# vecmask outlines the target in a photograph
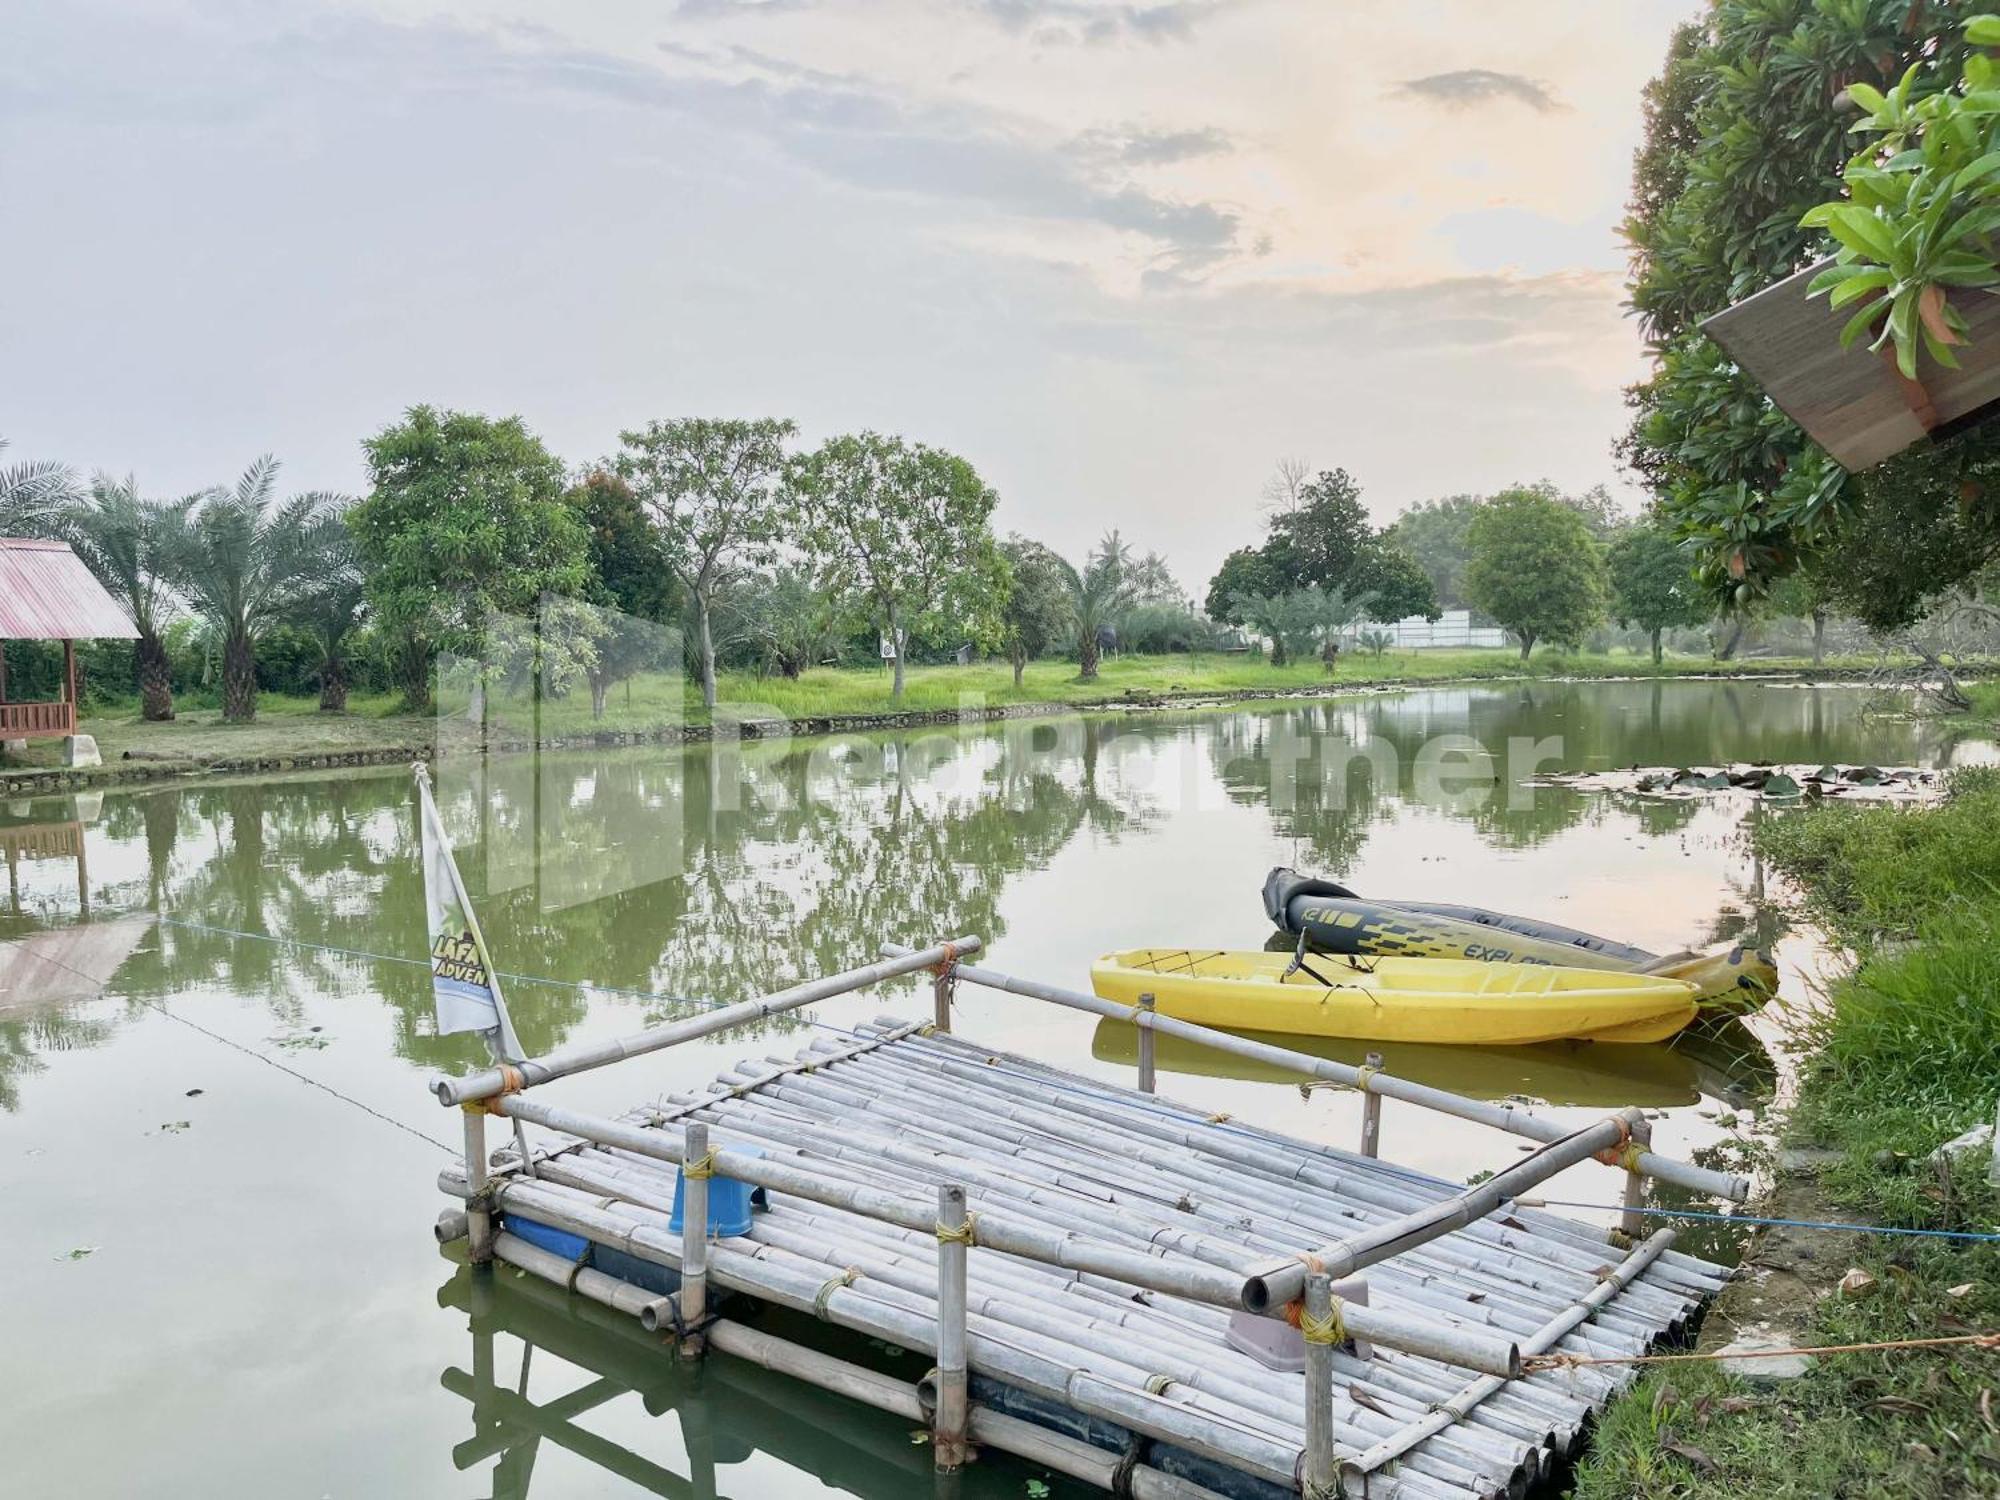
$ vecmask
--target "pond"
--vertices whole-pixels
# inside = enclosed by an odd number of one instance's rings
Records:
[[[216,782],[0,805],[8,872],[0,940],[91,920],[74,967],[116,969],[102,997],[57,1004],[0,994],[0,1258],[10,1356],[0,1366],[0,1464],[9,1493],[77,1495],[928,1495],[929,1457],[902,1425],[715,1358],[695,1372],[670,1369],[615,1319],[578,1316],[539,1288],[469,1277],[430,1241],[457,1121],[423,1087],[430,1074],[483,1062],[477,1038],[432,1036],[410,778],[396,772]],[[1781,815],[1741,795],[1664,804],[1518,784],[1535,771],[1757,759],[1943,766],[1996,753],[1962,728],[1867,714],[1859,690],[1768,682],[1496,683],[1192,712],[1115,714],[806,741],[447,760],[438,770],[439,801],[501,968],[527,1049],[631,1032],[700,1000],[735,999],[874,958],[882,943],[981,933],[995,968],[1081,988],[1098,953],[1141,944],[1260,947],[1269,936],[1257,890],[1274,864],[1342,877],[1366,894],[1490,904],[1662,950],[1740,940],[1774,944],[1789,995],[1772,1013],[1661,1046],[1387,1050],[1390,1069],[1478,1097],[1526,1096],[1577,1122],[1629,1102],[1657,1111],[1656,1148],[1682,1157],[1744,1127],[1780,1079],[1782,1016],[1820,960],[1810,934],[1783,930],[1742,836],[1745,817]],[[739,1058],[796,1052],[821,1028],[929,1004],[908,988],[856,996],[554,1086],[560,1101],[604,1113],[708,1079]],[[1360,1101],[1183,1047],[1162,1046],[1160,1089],[1206,1108],[1344,1146],[1356,1139]],[[1126,1082],[1136,1054],[1131,1031],[1036,1002],[965,988],[955,1026],[969,1037]],[[1513,1139],[1391,1103],[1382,1124],[1385,1156],[1459,1179],[1514,1160]],[[1614,1173],[1590,1163],[1552,1182],[1548,1196],[1602,1204],[1616,1197]],[[1032,1471],[995,1459],[963,1477],[965,1494],[1022,1495]],[[474,1369],[500,1388],[474,1411]]]

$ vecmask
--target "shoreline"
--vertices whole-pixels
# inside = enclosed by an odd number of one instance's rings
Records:
[[[808,715],[786,720],[746,719],[736,722],[741,739],[812,739],[852,733],[1126,712],[1168,713],[1259,702],[1314,702],[1441,688],[1527,682],[1568,683],[1719,681],[1820,684],[1863,681],[1867,670],[1850,666],[1804,667],[1787,664],[1772,667],[1617,674],[1510,673],[1436,677],[1398,677],[1346,684],[1141,691],[1083,700],[1054,699],[983,707]],[[435,734],[424,738],[337,750],[280,750],[244,755],[168,756],[127,754],[94,767],[0,766],[0,795],[33,797],[126,786],[429,762],[470,751],[439,745]],[[717,739],[717,725],[705,723],[547,735],[538,743],[516,735],[488,742],[485,753],[518,754],[531,751],[703,744]],[[309,715],[297,715],[302,726],[325,722]]]

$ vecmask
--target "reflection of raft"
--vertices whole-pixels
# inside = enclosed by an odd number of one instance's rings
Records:
[[[1636,973],[1524,964],[1476,964],[1457,959],[1302,956],[1303,960],[1265,951],[1159,949],[1130,950],[1107,955],[1092,966],[1092,984],[1098,996],[1130,1005],[1149,992],[1161,1013],[1199,1024],[1308,1035],[1440,1044],[1513,1045],[1568,1038],[1615,1042],[1661,1041],[1682,1029],[1697,1014],[1694,986],[1680,980]]]
[[[1271,870],[1262,889],[1267,916],[1285,932],[1303,937],[1309,948],[1329,953],[1465,959],[1514,964],[1551,965],[1677,978],[1693,984],[1704,1010],[1745,1010],[1761,1005],[1776,990],[1777,972],[1767,953],[1740,945],[1711,953],[1662,955],[1571,928],[1474,907],[1442,903],[1368,900],[1333,882],[1308,877],[1283,867]]]
[[[1372,1050],[1382,1053],[1385,1071],[1467,1097],[1490,1100],[1522,1096],[1561,1106],[1608,1108],[1636,1105],[1653,1109],[1691,1106],[1701,1098],[1697,1065],[1678,1050],[1678,1042],[1645,1046],[1601,1047],[1578,1041],[1556,1041],[1512,1047],[1444,1046],[1420,1043],[1379,1043],[1339,1038],[1247,1034],[1253,1039],[1359,1067]],[[1239,1057],[1161,1031],[1155,1035],[1155,1065],[1161,1072],[1261,1083],[1300,1084],[1305,1076],[1271,1064]],[[1091,1055],[1100,1061],[1131,1066],[1138,1060],[1137,1027],[1108,1017],[1096,1026]]]

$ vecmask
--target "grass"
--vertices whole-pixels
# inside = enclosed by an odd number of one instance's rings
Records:
[[[1096,681],[1080,681],[1075,663],[1057,660],[1031,663],[1018,689],[1006,662],[912,667],[900,703],[891,698],[891,674],[883,668],[815,668],[794,679],[725,672],[719,680],[719,702],[740,716],[781,716],[795,721],[955,712],[969,706],[1089,705],[1266,694],[1311,694],[1384,684],[1569,676],[1590,678],[1708,673],[1747,677],[1794,673],[1810,667],[1804,660],[1768,658],[1722,663],[1703,657],[1670,657],[1659,667],[1639,654],[1538,652],[1525,664],[1514,649],[1342,654],[1331,677],[1317,659],[1275,668],[1262,658],[1238,654],[1115,657],[1105,660]],[[434,732],[429,715],[403,715],[393,694],[354,694],[345,715],[319,715],[316,698],[264,693],[252,725],[224,724],[213,695],[186,695],[170,724],[140,721],[135,700],[94,707],[85,724],[108,762],[129,751],[199,761],[281,757],[319,751],[398,748],[423,742]],[[541,704],[540,734],[557,739],[604,733],[645,735],[676,724],[702,725],[709,719],[693,686],[678,675],[649,673],[612,687],[602,720],[593,718],[587,692],[577,691]],[[536,721],[527,699],[495,695],[496,719],[507,731],[529,736]],[[50,766],[58,760],[54,741],[31,744],[28,764]],[[463,713],[465,692],[443,694],[445,714]]]
[[[1799,889],[1803,909],[1858,958],[1795,1038],[1808,1059],[1780,1135],[1787,1144],[1837,1151],[1817,1181],[1814,1213],[1920,1228],[1994,1230],[2000,1209],[1980,1158],[1946,1178],[1923,1160],[1936,1145],[1992,1114],[2000,1062],[2000,770],[1959,773],[1944,804],[1930,808],[1822,808],[1765,824],[1757,839],[1766,860]],[[1959,1348],[1942,1353],[1888,1352],[1825,1357],[1803,1378],[1760,1391],[1722,1365],[1680,1364],[1649,1375],[1608,1411],[1576,1491],[1580,1500],[1678,1496],[1678,1500],[1740,1500],[1744,1497],[2000,1495],[2000,1351]],[[1879,1341],[2000,1330],[2000,1244],[1856,1236],[1818,1244],[1818,1259],[1801,1261],[1815,1293],[1801,1338],[1805,1346]],[[1850,1263],[1874,1277],[1872,1292],[1852,1298],[1833,1291]]]
[[[1967,1347],[1934,1352],[1870,1353],[1822,1357],[1805,1376],[1774,1388],[1752,1387],[1719,1363],[1669,1365],[1646,1377],[1608,1410],[1595,1435],[1592,1456],[1578,1474],[1576,1500],[1828,1500],[1832,1497],[1907,1497],[1911,1500],[2000,1494],[2000,1443],[1993,1426],[2000,1355]],[[1878,1281],[1868,1296],[1827,1296],[1812,1315],[1806,1343],[1831,1346],[2000,1328],[2000,1253],[1991,1246],[1948,1248],[1936,1242],[1908,1242],[1891,1254],[1864,1254],[1861,1263]],[[1830,1282],[1845,1269],[1828,1267]]]

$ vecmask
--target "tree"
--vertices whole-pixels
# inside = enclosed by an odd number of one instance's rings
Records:
[[[1267,539],[1252,562],[1242,553],[1232,554],[1209,587],[1208,606],[1212,617],[1226,620],[1233,601],[1241,597],[1277,597],[1307,584],[1370,598],[1373,617],[1387,622],[1414,614],[1435,619],[1439,612],[1431,578],[1388,530],[1375,528],[1361,502],[1358,484],[1343,470],[1324,471],[1307,480],[1304,464],[1286,461],[1266,487],[1266,495],[1275,508],[1269,519]]]
[[[1185,611],[1191,606],[1188,596],[1174,577],[1167,561],[1158,551],[1148,551],[1144,556],[1132,561],[1126,570],[1133,607],[1158,606]]]
[[[1526,661],[1536,641],[1546,639],[1573,646],[1604,615],[1604,560],[1582,517],[1572,508],[1533,490],[1517,489],[1497,495],[1477,514],[1468,533],[1473,555],[1466,569],[1467,592],[1473,604],[1520,638],[1522,659]]]
[[[1080,571],[1059,559],[1064,570],[1063,581],[1068,602],[1068,613],[1079,657],[1079,681],[1097,680],[1102,635],[1132,603],[1129,577],[1129,551],[1116,530],[1107,533]]]
[[[892,699],[902,699],[909,641],[950,628],[978,640],[995,634],[1005,571],[988,524],[997,499],[968,461],[945,451],[872,432],[836,437],[792,464],[791,477],[801,524],[800,542],[826,591],[854,595],[894,651]]]
[[[669,623],[679,618],[684,603],[660,533],[649,521],[646,509],[631,486],[613,470],[597,466],[584,473],[565,493],[563,498],[587,530],[589,568],[597,601],[648,622]]]
[[[1474,515],[1485,500],[1482,496],[1458,495],[1417,504],[1400,515],[1390,529],[1398,545],[1409,554],[1430,578],[1438,603],[1445,608],[1466,607],[1468,602],[1463,591],[1463,573],[1470,556],[1467,534]]]
[[[163,537],[163,550],[173,585],[214,632],[221,647],[223,718],[230,723],[248,723],[256,716],[256,644],[263,632],[297,604],[313,581],[323,575],[328,559],[341,538],[343,497],[312,492],[281,502],[276,498],[277,460],[266,454],[250,466],[232,488],[206,491]]]
[[[797,433],[794,422],[778,419],[724,420],[695,418],[652,422],[641,430],[622,432],[617,472],[631,484],[662,534],[667,561],[692,599],[697,639],[698,667],[704,705],[712,710],[715,704],[715,657],[712,617],[714,598],[732,569],[759,563],[779,528],[787,459],[784,444]]]
[[[1273,640],[1273,666],[1285,665],[1293,658],[1319,653],[1329,676],[1335,670],[1340,634],[1367,616],[1370,602],[1365,596],[1348,595],[1344,590],[1310,585],[1275,595],[1241,595],[1234,606],[1248,624]]]
[[[99,474],[85,497],[72,503],[57,522],[59,530],[97,578],[122,605],[138,633],[134,654],[134,671],[143,720],[159,722],[174,719],[170,664],[162,636],[173,608],[166,540],[181,529],[193,499],[168,504],[142,498],[132,477],[121,482]]]
[[[47,460],[0,467],[0,536],[37,537],[50,534],[63,511],[75,501],[77,487],[74,473],[65,465]],[[0,438],[0,452],[10,445]]]
[[[1283,585],[1276,569],[1261,549],[1245,547],[1235,550],[1226,557],[1210,583],[1204,605],[1209,618],[1226,624],[1245,625],[1250,623],[1236,607],[1240,598],[1267,596],[1282,592]]]
[[[1009,569],[1009,585],[1001,612],[1001,637],[1012,667],[1014,688],[1021,689],[1025,665],[1053,648],[1069,627],[1071,612],[1069,582],[1074,570],[1047,547],[1019,535],[1010,535],[999,547]]]
[[[563,496],[587,531],[590,579],[586,597],[599,616],[584,671],[591,693],[593,719],[602,719],[610,687],[665,659],[676,643],[669,623],[679,618],[685,596],[668,564],[665,544],[633,489],[615,472],[599,466],[583,474]]]
[[[319,712],[340,713],[346,710],[351,673],[348,651],[360,626],[366,603],[366,585],[352,537],[342,525],[328,528],[318,575],[308,585],[286,617],[306,633],[318,658],[315,665],[320,687]]]
[[[561,503],[564,476],[561,464],[515,416],[502,419],[419,406],[363,444],[373,490],[348,513],[377,617],[398,639],[397,663],[406,707],[423,710],[431,702],[431,668],[438,650],[476,657],[483,646],[486,619],[497,613],[526,614],[544,593],[578,595],[589,583],[588,536],[574,509]]]
[[[1848,133],[1857,109],[1872,120],[1876,94],[1919,63],[1905,105],[1950,86],[1966,53],[1956,8],[1898,3],[1804,4],[1722,5],[1675,35],[1664,73],[1647,92],[1646,139],[1635,161],[1634,195],[1625,231],[1632,246],[1630,300],[1658,357],[1654,374],[1631,393],[1636,421],[1620,452],[1649,485],[1668,524],[1693,540],[1703,582],[1739,614],[1813,553],[1833,558],[1847,607],[1877,629],[1905,624],[2000,553],[2000,432],[1974,430],[1853,477],[1844,473],[1698,328],[1701,319],[1813,262],[1827,243],[1804,216],[1837,193],[1856,140]],[[1879,157],[1866,164],[1868,191],[1893,189],[1887,167]],[[1907,282],[1912,317],[1924,286],[1920,276]]]
[[[787,565],[776,568],[770,575],[756,575],[742,580],[722,607],[734,615],[743,636],[756,647],[760,668],[794,680],[832,648],[837,638],[837,602],[817,588],[809,568]]]
[[[1650,633],[1653,662],[1662,661],[1662,635],[1666,629],[1697,624],[1709,614],[1712,602],[1695,580],[1688,551],[1672,534],[1657,524],[1647,523],[1628,528],[1615,537],[1606,556],[1612,615],[1621,627],[1631,624]]]

